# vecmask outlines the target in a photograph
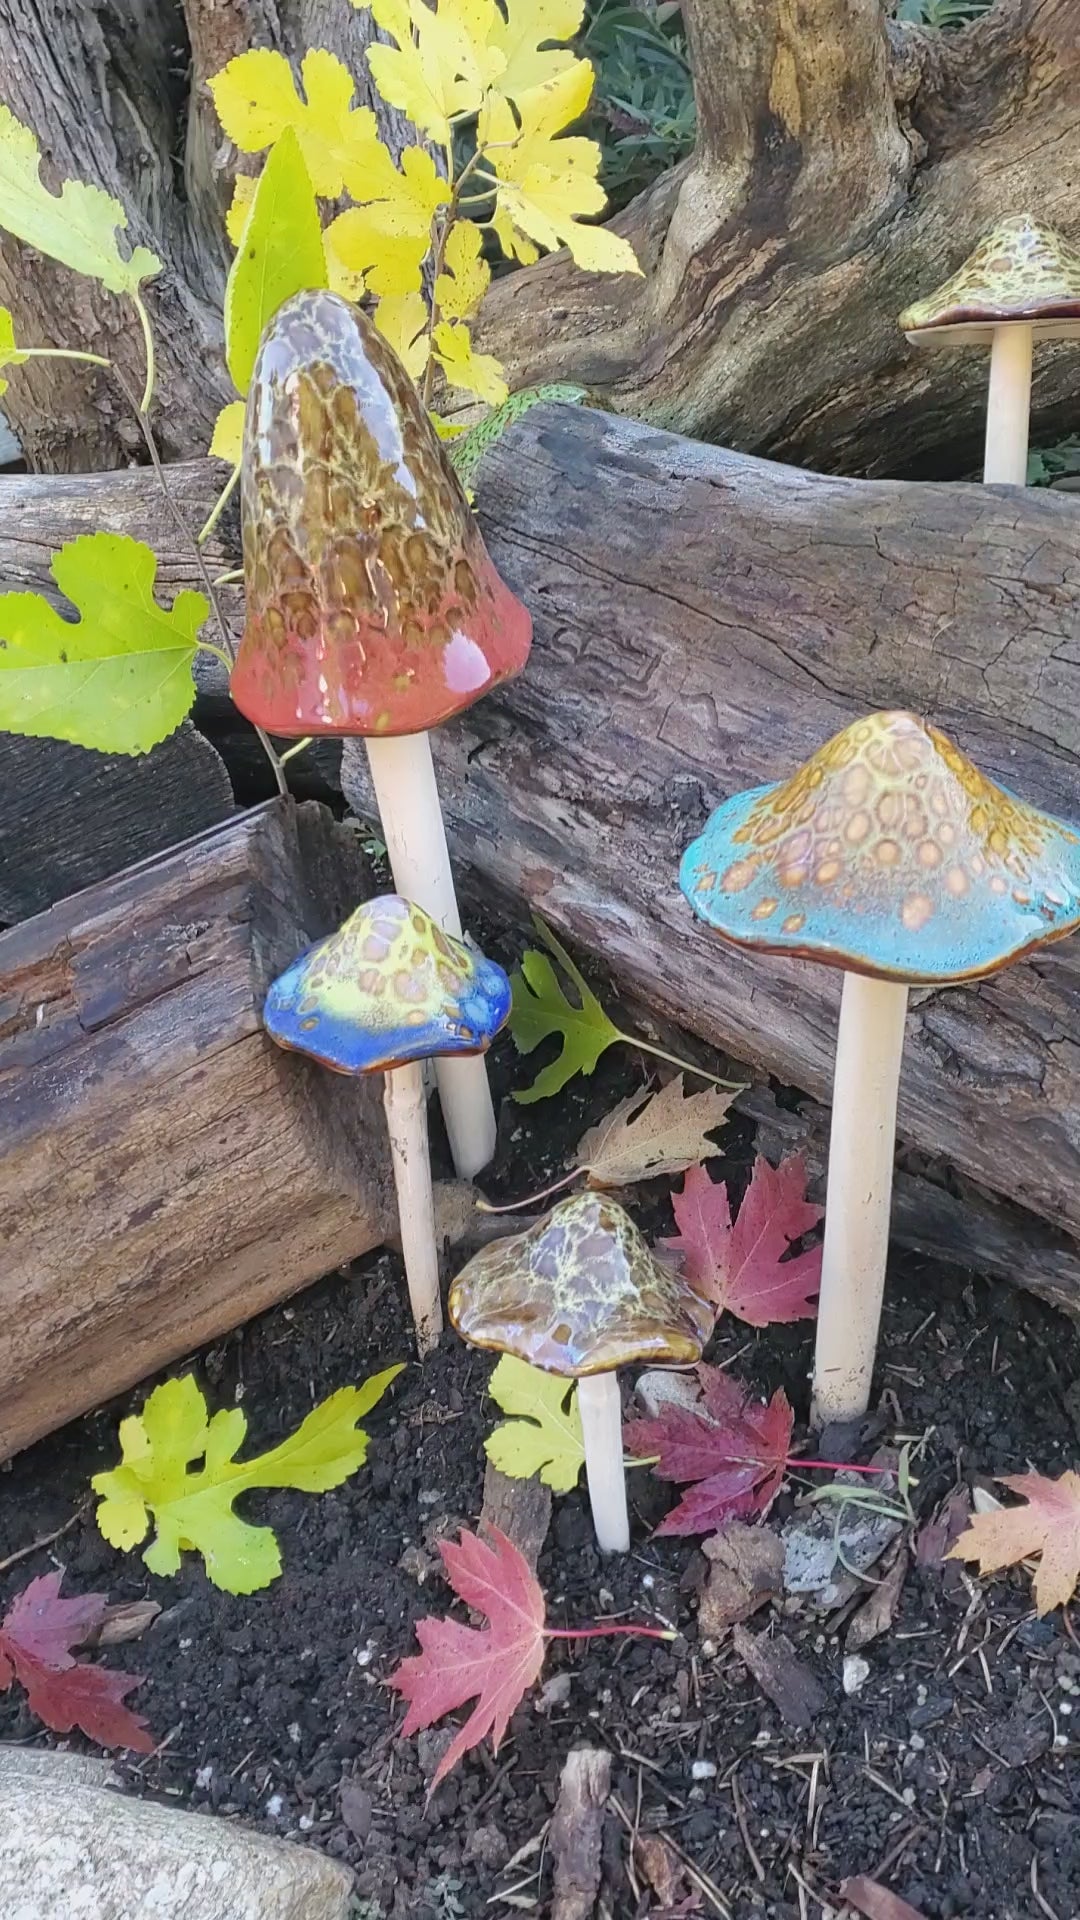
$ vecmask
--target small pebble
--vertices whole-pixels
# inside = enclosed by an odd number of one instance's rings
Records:
[[[844,1694],[850,1696],[858,1692],[869,1677],[871,1669],[868,1661],[860,1655],[846,1655],[843,1662],[842,1681]]]
[[[718,1771],[716,1763],[706,1759],[695,1759],[691,1767],[691,1776],[694,1781],[701,1781],[715,1777]]]
[[[274,1793],[266,1802],[265,1811],[267,1817],[275,1820],[281,1818],[284,1810],[284,1800],[282,1795]]]

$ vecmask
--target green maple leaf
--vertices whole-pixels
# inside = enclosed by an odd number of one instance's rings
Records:
[[[177,1573],[185,1548],[202,1554],[211,1583],[234,1594],[250,1593],[271,1583],[281,1571],[280,1549],[272,1529],[243,1522],[232,1509],[238,1495],[255,1487],[286,1487],[317,1493],[338,1486],[364,1462],[369,1436],[355,1423],[376,1404],[402,1367],[396,1364],[355,1387],[343,1387],[314,1409],[292,1436],[270,1451],[243,1463],[234,1458],[246,1435],[247,1420],[241,1409],[220,1410],[208,1419],[205,1398],[191,1374],[167,1381],[150,1393],[141,1414],[124,1420],[120,1425],[121,1465],[92,1477],[92,1487],[102,1498],[95,1517],[101,1534],[114,1547],[128,1552],[145,1538],[152,1514],[155,1536],[142,1558],[152,1572],[165,1576]]]
[[[578,992],[579,1005],[569,999],[549,956],[531,948],[522,955],[521,970],[511,977],[512,1003],[509,1029],[518,1052],[527,1056],[545,1039],[558,1033],[564,1042],[558,1057],[541,1071],[530,1087],[513,1095],[520,1104],[531,1104],[559,1092],[577,1072],[590,1076],[606,1049],[625,1037],[609,1018],[565,949],[541,920],[534,915],[535,930]]]
[[[585,1457],[584,1442],[574,1380],[548,1374],[511,1355],[504,1355],[491,1377],[487,1390],[502,1410],[513,1417],[499,1424],[485,1441],[485,1451],[495,1467],[512,1478],[529,1478],[538,1473],[541,1481],[559,1493],[571,1490],[576,1484]]]
[[[287,126],[275,143],[257,183],[226,288],[224,310],[227,365],[238,392],[246,395],[262,333],[281,305],[298,292],[327,286],[326,260],[316,200],[297,134]]]
[[[142,282],[160,271],[162,262],[145,247],[136,247],[126,259],[120,254],[116,233],[127,228],[127,218],[122,205],[100,187],[65,180],[58,196],[50,192],[40,180],[41,155],[34,133],[0,104],[0,227],[30,246],[82,274],[94,278],[114,293],[136,295]]]
[[[77,537],[53,556],[52,573],[58,587],[79,611],[78,621],[65,620],[38,592],[0,593],[0,730],[61,739],[107,753],[142,753],[176,729],[190,708],[195,694],[191,670],[198,633],[210,610],[203,594],[182,589],[167,612],[155,600],[156,558],[149,547],[127,536],[101,532]]]

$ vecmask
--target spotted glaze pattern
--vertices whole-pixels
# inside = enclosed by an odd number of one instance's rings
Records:
[[[439,724],[524,667],[531,640],[531,621],[494,569],[453,468],[402,365],[365,315],[336,294],[301,292],[279,309],[259,347],[245,417],[240,488],[247,622],[230,683],[233,697],[245,716],[277,736],[410,734]]]
[[[1031,320],[1056,317],[1080,319],[1080,253],[1054,229],[1042,225],[1027,213],[1001,221],[954,274],[927,298],[912,305],[900,315],[899,326],[909,333],[979,321]]]
[[[311,1055],[325,1065],[345,1074],[374,1073],[426,1057],[483,1052],[508,1018],[511,986],[502,968],[442,931],[426,912],[397,895],[385,895],[362,904],[337,931],[300,957],[271,987],[263,1010],[266,1030],[279,1045]]]
[[[1080,833],[1014,797],[983,776],[946,736],[909,712],[882,712],[853,724],[825,744],[789,781],[734,796],[717,810],[683,856],[679,884],[697,915],[736,944],[811,957],[869,975],[925,982],[959,980],[991,973],[1033,947],[1061,937],[1080,925]]]
[[[603,1195],[588,1190],[566,1199],[526,1232],[497,1242],[477,1253],[452,1283],[448,1304],[450,1321],[464,1338],[475,1346],[512,1354],[548,1372],[569,1377],[592,1375],[632,1363],[683,1364],[698,1361],[713,1324],[713,1311],[674,1268],[658,1260],[625,1210]]]

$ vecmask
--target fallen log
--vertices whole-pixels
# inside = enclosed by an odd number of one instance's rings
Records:
[[[392,1218],[379,1091],[372,1083],[333,1076],[276,1049],[261,1031],[260,1006],[269,979],[347,911],[365,887],[355,840],[321,808],[276,801],[73,897],[0,938],[0,1459],[382,1241]]]
[[[435,744],[456,858],[514,911],[533,903],[565,937],[606,962],[629,999],[820,1098],[828,1098],[838,981],[825,969],[725,950],[694,926],[674,883],[679,852],[723,794],[778,775],[862,708],[910,704],[944,725],[988,772],[1062,814],[1080,811],[1080,645],[1073,636],[1080,595],[1080,508],[1076,499],[1041,491],[840,480],[781,468],[589,410],[535,408],[491,450],[479,478],[480,516],[497,563],[534,612],[537,642],[526,674],[438,733]],[[897,1231],[914,1244],[1033,1285],[1061,1304],[1080,1305],[1080,1185],[1075,1178],[1080,1122],[1080,963],[1075,939],[985,985],[925,994],[912,1009],[900,1120],[905,1153],[919,1161],[898,1183]],[[135,533],[155,546],[169,591],[198,582],[151,474],[132,471],[79,479],[19,477],[6,483],[0,584],[48,590],[51,548],[88,523]],[[169,483],[189,522],[199,525],[214,499],[218,474],[206,461],[170,468]],[[236,565],[235,522],[227,519],[210,548],[215,571]],[[370,806],[358,756],[350,756],[349,790],[358,807]],[[220,671],[211,664],[199,680],[219,713]],[[223,589],[230,616],[239,624],[240,595]]]
[[[825,1100],[829,1096],[840,976],[827,967],[737,952],[696,925],[676,886],[678,856],[725,794],[785,775],[860,710],[910,705],[945,727],[989,774],[1055,812],[1080,817],[1080,648],[1074,636],[1080,593],[1080,515],[1076,501],[1042,492],[833,479],[780,468],[595,412],[535,409],[495,446],[480,475],[480,510],[495,563],[533,611],[537,637],[528,672],[436,735],[435,750],[450,835],[458,858],[512,900],[527,899],[561,935],[602,959],[629,997],[759,1069]],[[1025,1242],[1011,1226],[1015,1202],[1050,1225],[1036,1235],[1045,1292],[1080,1310],[1080,1269],[1069,1251],[1080,1238],[1080,940],[1072,938],[982,984],[913,993],[900,1101],[900,1140],[958,1171],[968,1185],[944,1210],[954,1259],[964,1257],[956,1206],[978,1208],[979,1188],[995,1198],[990,1218],[968,1228],[973,1261],[996,1242],[1004,1268]],[[346,747],[342,784],[357,810],[370,810],[363,756]],[[907,1231],[920,1243],[918,1207]]]

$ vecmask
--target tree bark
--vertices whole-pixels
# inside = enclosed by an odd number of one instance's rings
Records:
[[[366,874],[355,843],[323,810],[277,801],[103,882],[0,937],[0,1459],[381,1242],[394,1218],[378,1085],[330,1074],[275,1047],[262,1030],[261,1005],[271,979],[354,905]]]
[[[128,238],[157,252],[164,270],[144,288],[158,352],[157,402],[152,415],[164,458],[173,460],[204,451],[219,407],[236,395],[224,367],[222,321],[223,288],[231,255],[223,225],[235,174],[257,166],[223,139],[206,81],[230,59],[253,45],[286,52],[295,66],[308,47],[326,47],[344,60],[356,78],[359,103],[374,104],[363,50],[376,36],[370,13],[318,0],[104,0],[92,7],[56,0],[0,0],[0,99],[36,133],[45,159],[44,178],[53,191],[68,177],[99,185],[120,201],[128,216]],[[78,472],[145,458],[139,427],[109,374],[75,363],[46,360],[26,363],[2,403],[32,469]],[[111,356],[135,395],[143,391],[144,353],[141,331],[130,304],[0,233],[0,303],[11,308],[20,342],[87,349]],[[408,137],[403,117],[379,105],[383,133],[396,153]]]
[[[1080,506],[1073,497],[1036,491],[828,479],[774,466],[589,410],[535,408],[492,449],[479,478],[480,515],[496,564],[532,609],[537,637],[527,672],[436,735],[435,749],[454,854],[475,885],[517,910],[534,905],[560,933],[607,964],[629,1000],[822,1100],[829,1096],[838,982],[829,969],[737,953],[694,926],[675,885],[678,855],[723,795],[782,774],[861,709],[910,704],[950,730],[986,771],[1059,814],[1075,814],[1080,754],[1080,651],[1073,627],[1080,582]],[[1080,1130],[1080,940],[1072,939],[986,983],[915,995],[903,1078],[898,1226],[908,1242],[1031,1284],[1080,1310],[1080,1194],[1074,1174]],[[9,481],[0,540],[0,585],[48,589],[52,549],[86,523],[109,524],[154,544],[166,593],[197,581],[152,475],[142,470],[117,475]],[[178,466],[169,477],[185,516],[196,523],[212,501],[217,473],[208,461]],[[227,518],[209,554],[214,570],[236,564],[235,522]],[[211,661],[199,672],[209,714],[220,714],[221,670]],[[370,806],[354,755],[348,791]],[[240,593],[224,589],[228,611],[239,627]]]
[[[612,223],[636,245],[646,277],[584,275],[561,253],[495,283],[482,312],[483,345],[504,359],[513,386],[569,377],[586,383],[607,406],[671,428],[831,473],[964,472],[976,465],[985,402],[986,358],[981,352],[916,356],[896,326],[900,309],[941,282],[996,219],[1027,207],[1075,235],[1073,176],[1062,158],[1080,139],[1080,90],[1075,86],[1080,0],[1002,0],[968,29],[947,37],[888,21],[880,0],[684,0],[701,130],[694,156]],[[1035,434],[1057,437],[1080,421],[1075,348],[1041,351],[1034,392]]]

